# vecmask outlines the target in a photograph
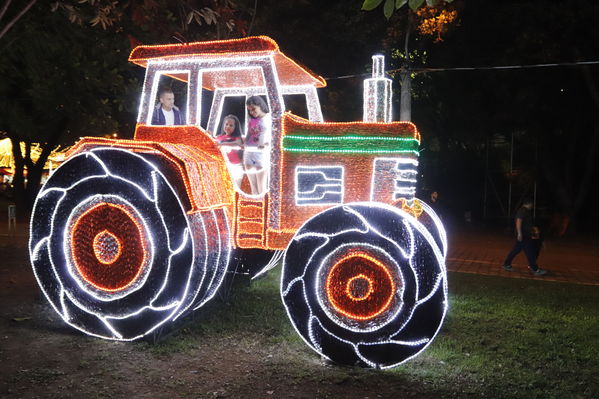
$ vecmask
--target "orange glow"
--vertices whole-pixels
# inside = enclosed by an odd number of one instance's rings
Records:
[[[289,58],[281,52],[277,43],[268,36],[256,36],[239,39],[200,42],[164,45],[138,46],[130,54],[129,61],[146,68],[149,60],[173,60],[193,57],[205,59],[259,56],[272,56],[275,63],[280,84],[285,85],[312,85],[319,88],[326,86],[326,82],[323,78]],[[210,90],[218,88],[263,86],[264,84],[261,74],[250,74],[246,71],[203,71],[202,78],[203,87]],[[182,80],[183,76],[172,76]]]
[[[361,301],[366,299],[372,294],[373,290],[373,281],[363,274],[358,274],[360,275],[355,276],[348,280],[346,287],[346,293],[349,298],[355,301]],[[359,288],[355,287],[362,281],[366,281],[368,289],[363,295],[357,296],[354,293],[359,291]]]
[[[418,9],[416,13],[420,21],[417,27],[418,31],[423,35],[436,36],[435,42],[443,41],[442,35],[448,32],[450,26],[454,23],[457,17],[458,13],[455,9],[452,8],[446,9],[440,6],[426,6]]]
[[[408,137],[417,139],[420,143],[421,137],[414,123],[408,121],[387,123],[383,122],[364,122],[360,121],[348,122],[312,122],[306,119],[287,112],[283,116],[283,130],[300,130],[316,135],[340,136],[347,135],[349,132],[354,133],[358,133],[362,136]]]
[[[109,231],[105,229],[97,234],[94,238],[93,245],[94,253],[98,261],[106,265],[111,265],[120,257],[121,253],[122,245],[119,239],[113,234]],[[105,248],[110,246],[115,244],[116,248],[116,253],[110,253],[110,248]]]
[[[417,218],[423,213],[423,209],[419,200],[415,198],[412,202],[414,203],[410,206],[408,203],[404,198],[400,198],[396,203],[395,205],[404,211],[408,213]]]
[[[234,202],[234,190],[227,170],[226,163],[214,141],[205,136],[207,140],[200,141],[201,145],[190,145],[134,140],[118,140],[89,137],[84,138],[71,148],[67,156],[70,157],[78,153],[100,147],[108,147],[124,149],[134,152],[159,155],[168,161],[168,170],[174,172],[167,176],[174,187],[181,186],[186,195],[179,196],[188,213],[222,208],[232,206]],[[197,130],[197,135],[202,135],[198,129],[192,126],[190,127]]]
[[[256,200],[250,200],[242,197],[237,193],[235,224],[235,240],[238,246],[244,248],[257,248],[268,249],[264,244],[265,222],[266,216],[264,199]]]
[[[131,211],[124,206],[110,203],[100,203],[87,210],[78,217],[71,228],[70,237],[70,244],[71,254],[76,270],[83,280],[99,290],[107,292],[118,292],[130,287],[139,277],[145,269],[148,257],[148,250],[145,238],[145,230]],[[108,235],[115,239],[118,246],[118,251],[116,255],[108,258],[103,254],[98,252],[98,240]]]
[[[285,231],[295,231],[309,218],[330,207],[330,205],[316,206],[296,206],[294,202],[294,196],[289,194],[295,192],[295,168],[298,164],[319,165],[343,165],[345,172],[343,203],[356,202],[370,200],[373,168],[373,161],[377,154],[361,154],[293,153],[283,151],[281,144],[285,135],[301,132],[307,132],[316,136],[341,136],[351,134],[358,134],[362,136],[368,136],[414,138],[420,141],[421,137],[415,125],[410,122],[375,123],[353,122],[332,122],[316,123],[294,115],[290,113],[285,113],[282,119],[282,132],[278,150],[280,154],[280,163],[278,167],[280,182],[278,189],[278,196],[281,200],[279,224],[281,230],[273,230],[269,228],[269,233],[274,238],[267,242],[267,246],[272,249],[284,249],[288,243],[284,238],[287,234],[278,234]],[[389,197],[387,201],[376,198],[381,202],[393,204],[392,195],[393,188],[389,186]],[[269,194],[269,206],[272,199]]]
[[[326,281],[326,292],[328,300],[335,310],[351,319],[364,321],[369,320],[379,315],[388,309],[393,299],[396,289],[396,284],[387,266],[374,257],[362,252],[351,252],[335,263],[328,273]],[[365,294],[355,295],[360,291],[356,285],[361,280],[366,280],[368,289]]]

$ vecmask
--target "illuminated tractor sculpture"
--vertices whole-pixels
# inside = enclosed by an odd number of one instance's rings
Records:
[[[432,209],[414,197],[420,137],[414,123],[390,121],[390,80],[385,79],[381,56],[374,56],[373,78],[365,80],[364,122],[324,123],[315,89],[326,86],[324,80],[285,56],[273,40],[262,36],[235,40],[138,47],[129,55],[132,62],[147,68],[134,140],[89,137],[79,140],[39,193],[31,220],[30,252],[34,273],[44,294],[66,323],[88,334],[106,339],[133,340],[146,336],[196,310],[215,296],[225,276],[245,250],[261,250],[282,256],[281,297],[292,324],[308,345],[318,353],[336,362],[382,368],[393,367],[417,355],[430,344],[440,328],[447,309],[446,246],[444,229]],[[255,196],[233,183],[226,153],[213,138],[223,116],[223,104],[231,97],[247,97],[261,94],[267,101],[272,119],[272,138],[269,148],[268,189]],[[187,83],[186,126],[152,126],[151,122],[160,79],[165,76]],[[285,97],[305,98],[308,120],[285,111]],[[251,271],[256,277],[276,263],[272,262]],[[211,106],[204,98],[212,91]]]

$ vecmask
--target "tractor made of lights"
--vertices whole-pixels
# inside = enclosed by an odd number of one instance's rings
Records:
[[[195,311],[216,295],[227,272],[244,251],[259,250],[282,256],[281,297],[294,328],[312,349],[335,362],[381,368],[393,367],[417,355],[429,345],[441,327],[447,309],[446,244],[444,228],[431,208],[415,197],[420,135],[411,122],[391,122],[391,81],[385,78],[382,56],[373,57],[373,77],[364,83],[364,122],[324,123],[316,90],[326,82],[283,54],[271,38],[254,36],[246,39],[137,47],[130,54],[131,62],[147,68],[134,140],[87,137],[74,144],[65,162],[53,173],[37,197],[31,221],[30,254],[34,273],[45,296],[67,324],[88,334],[114,340],[137,340]],[[267,191],[254,196],[232,182],[227,157],[212,137],[221,120],[227,97],[262,95],[270,107],[272,123]],[[185,126],[151,126],[151,119],[161,75],[188,83]],[[307,120],[285,111],[284,96],[300,96],[306,100]],[[269,270],[276,261],[250,271],[255,278]],[[203,116],[206,103],[203,92],[212,92],[210,111]]]

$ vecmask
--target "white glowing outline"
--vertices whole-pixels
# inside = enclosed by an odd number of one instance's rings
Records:
[[[92,175],[79,180],[67,188],[52,188],[42,191],[35,201],[34,208],[35,210],[38,202],[49,192],[58,191],[64,193],[54,208],[51,218],[49,235],[40,239],[37,244],[33,246],[33,218],[30,227],[30,240],[29,245],[34,275],[47,300],[68,325],[88,335],[99,337],[104,339],[130,341],[143,337],[170,320],[181,304],[181,301],[174,301],[163,307],[155,307],[151,305],[166,286],[171,264],[172,257],[181,251],[189,238],[189,225],[186,218],[187,227],[183,231],[183,243],[173,250],[170,246],[169,232],[160,211],[159,214],[167,235],[168,249],[170,253],[168,260],[168,265],[165,273],[167,277],[158,291],[149,301],[150,305],[143,306],[135,312],[117,316],[105,316],[97,312],[92,311],[84,307],[76,298],[72,297],[64,287],[53,263],[49,243],[49,237],[53,235],[55,230],[54,223],[56,212],[67,191],[83,181],[96,177],[106,177],[111,176],[127,182],[136,187],[157,207],[156,187],[158,175],[162,177],[163,181],[172,192],[179,205],[179,209],[183,212],[183,207],[180,200],[166,178],[158,171],[154,165],[142,157],[132,152],[121,149],[100,147],[88,152],[77,154],[69,159],[84,156],[91,156],[105,171],[106,175]],[[120,151],[139,158],[153,169],[152,174],[155,195],[152,197],[138,185],[117,175],[112,174],[94,152],[107,149],[114,151]],[[147,309],[156,310],[168,310],[173,308],[172,312],[140,335],[130,338],[124,338],[113,328],[108,319],[114,319],[123,320],[136,315]],[[106,336],[88,331],[72,322],[63,300],[66,295],[72,304],[84,312],[93,315],[103,322],[115,336]],[[62,309],[52,302],[41,281],[34,262],[45,245],[48,252],[50,265],[55,278],[57,293],[60,299]],[[189,288],[187,284],[180,298],[185,298]],[[68,163],[63,163],[60,167]]]
[[[388,169],[384,168],[384,164],[378,167],[379,162],[394,162],[395,164],[390,172],[395,175],[394,184],[391,193],[391,198],[385,199],[388,201],[392,200],[394,201],[400,198],[404,198],[409,201],[413,199],[416,189],[416,179],[409,179],[404,176],[407,174],[413,174],[417,177],[417,170],[408,167],[403,169],[400,165],[405,164],[417,167],[419,163],[417,159],[400,157],[396,158],[392,157],[378,157],[373,160],[372,174],[371,178],[370,199],[372,201],[381,201],[384,199],[377,198],[375,190],[376,187],[375,180],[378,174],[381,173],[389,172]],[[406,187],[398,187],[399,182],[415,183],[413,185]]]
[[[196,87],[200,81],[201,83],[201,73],[202,73],[199,69],[198,63],[203,65],[206,61],[205,57],[199,57],[193,58],[191,57],[186,59],[173,60],[169,61],[160,61],[150,60],[148,63],[148,72],[146,75],[146,79],[144,82],[144,91],[142,95],[142,101],[140,101],[140,104],[138,120],[142,120],[142,113],[148,109],[144,107],[144,98],[148,98],[145,95],[149,75],[150,76],[154,76],[155,71],[151,74],[149,73],[150,69],[150,64],[158,64],[162,65],[177,64],[188,62],[192,62],[194,66],[188,70],[186,69],[184,72],[189,74],[189,78],[190,80],[188,88],[188,94],[187,98],[188,106],[186,114],[186,118],[188,122],[190,121],[189,117],[191,117],[191,111],[189,103],[193,97],[190,93],[190,88],[195,85]],[[282,95],[286,92],[285,86],[280,86],[277,73],[276,72],[276,68],[272,59],[272,56],[268,56],[271,62],[269,66],[271,70],[270,69],[271,76],[276,87],[273,89],[265,90],[267,89],[261,88],[263,92],[267,94],[267,97],[272,110],[271,97],[273,97],[273,100],[280,100],[280,105],[284,106]],[[434,289],[424,298],[419,301],[418,304],[426,302],[436,291],[441,283],[442,282],[444,286],[445,290],[445,300],[444,304],[445,306],[439,329],[445,316],[447,304],[446,300],[447,296],[447,285],[446,276],[440,274],[437,279]],[[48,243],[48,237],[43,237],[32,249],[32,243],[30,239],[30,249],[32,260],[37,258],[44,245],[48,248],[48,253],[50,250]],[[441,235],[443,244],[442,253],[443,251],[443,259],[445,256],[447,247],[445,233],[440,222],[434,213],[435,212],[428,212],[426,207],[424,208],[431,216],[435,225],[440,225],[439,234]],[[276,213],[280,207],[278,192],[270,190],[273,196],[272,203],[273,208],[276,208],[276,212],[271,215],[271,224],[276,227],[278,224],[277,220],[278,215]],[[384,69],[382,69],[382,56],[374,56],[373,59],[373,76],[374,78],[376,72],[377,78],[382,78],[382,76]],[[428,234],[428,233],[424,227],[417,224],[413,226],[422,233],[421,226],[425,234],[423,235],[432,247],[436,257],[440,251],[436,245],[431,245],[436,242],[433,240],[431,244],[432,235]],[[59,293],[61,303],[63,307],[63,313],[57,312],[62,315],[65,320],[70,317],[63,302],[65,293],[68,297],[68,292],[65,291],[61,284],[59,279],[57,279],[58,284],[60,285],[61,289]],[[200,125],[201,115],[200,116],[201,109],[200,103],[201,101],[201,95],[199,95],[195,102],[195,114],[196,120],[191,123],[194,124]],[[399,343],[403,343],[409,345],[418,345],[426,342],[430,343],[438,331],[438,329],[434,336],[429,341],[427,338],[416,341],[411,342],[401,341],[395,341],[391,340],[387,342]],[[361,356],[358,349],[357,345],[371,345],[374,343],[360,343],[356,344],[352,344],[355,349],[356,355],[363,359],[366,363],[375,366],[377,364],[373,364],[366,359]],[[273,173],[273,170],[271,170],[271,178],[272,176],[270,186],[277,185],[280,178],[281,177]],[[276,120],[273,124],[273,131],[275,131],[276,135],[280,135],[280,120]],[[106,324],[107,328],[108,328],[117,336],[119,336],[118,332],[114,331],[111,326],[106,319],[98,316],[99,319]],[[253,68],[260,68],[263,74],[263,79],[266,84],[267,81],[265,74],[265,70],[266,66],[260,63]],[[185,230],[183,234],[183,240],[187,241],[189,234],[189,221],[187,221],[188,226]],[[222,246],[221,237],[219,234],[219,250],[217,258],[217,264],[220,259]],[[160,309],[169,309],[177,306],[176,301]],[[380,65],[380,71],[377,69],[376,64],[375,57],[381,57]],[[260,59],[261,60],[266,57],[244,57],[240,57],[240,59],[244,61],[250,58]],[[390,99],[391,92],[384,86],[385,91],[384,95]],[[246,197],[252,198],[253,197],[261,198],[264,194],[260,194],[255,196],[249,196],[245,193],[241,193]],[[297,278],[288,284],[288,291],[294,283],[301,280]],[[374,90],[375,96],[378,100],[378,86],[374,84]],[[385,110],[385,119],[388,111],[389,115],[391,114],[390,104]],[[185,242],[183,242],[176,251],[178,252],[182,250],[185,246]],[[316,94],[316,88],[310,85],[306,85],[310,88],[310,92],[312,91]],[[278,152],[275,154],[275,163],[279,162],[279,156]],[[412,237],[412,247],[413,245],[413,234],[411,228],[408,228],[409,233]],[[38,281],[39,285],[42,286],[38,276],[36,272],[34,266],[34,272]],[[443,262],[439,263],[440,267],[444,272],[445,266]],[[206,264],[208,257],[208,251],[206,251],[204,262]],[[185,298],[189,287],[186,286],[184,295],[181,298]],[[420,353],[423,349],[414,355],[407,359],[404,359],[402,362],[406,361]],[[174,256],[173,252],[169,257],[169,272],[170,270],[170,263],[172,256]],[[206,273],[206,267],[204,267],[204,276],[201,278],[203,283]],[[202,304],[208,300],[215,294],[216,290],[215,290],[209,298],[202,302]],[[136,339],[148,333],[147,332],[142,335],[131,339],[123,339],[126,340],[131,340]],[[168,183],[168,181],[162,176],[164,181],[167,183],[168,187],[172,189]],[[277,146],[273,146],[273,151],[278,151]],[[159,213],[163,223],[164,224],[163,214]],[[196,298],[199,292],[199,291],[195,293],[193,302]],[[225,224],[228,232],[229,227],[225,219]],[[305,295],[305,288],[303,285],[303,280],[302,283],[302,288],[304,291],[304,297]],[[44,292],[44,295],[49,299],[48,293]],[[390,209],[395,210],[396,212],[400,212],[395,208],[391,207]],[[175,71],[166,71],[166,73],[175,73]],[[205,232],[205,226],[202,219],[202,225]],[[215,272],[211,280],[215,278],[217,272]],[[177,200],[182,209],[181,203],[179,198]],[[64,197],[64,192],[62,196],[59,200],[60,202]],[[53,266],[53,272],[56,276],[56,271]],[[400,178],[396,180],[405,181],[405,179]],[[412,249],[410,256],[412,256],[414,248],[410,248]],[[56,309],[55,304],[51,302],[52,306]],[[409,226],[404,219],[404,224],[409,227]],[[127,318],[132,315],[127,315],[122,318]],[[309,113],[313,112],[312,111],[309,105]],[[253,69],[251,68],[245,68],[241,67],[240,69]],[[226,220],[226,213],[223,213],[223,215]],[[223,273],[221,277],[221,282],[224,277]],[[208,287],[212,286],[212,281],[211,281]],[[273,179],[276,179],[275,184],[273,184]],[[194,245],[194,240],[191,240],[192,245]],[[207,61],[215,61],[212,59],[208,59]],[[401,190],[407,190],[404,188],[398,188]],[[36,205],[38,199],[42,197],[41,196],[36,199]],[[169,252],[170,250],[170,238],[169,240]],[[230,253],[229,251],[227,259],[229,259]],[[312,320],[310,318],[309,323],[312,324]],[[155,93],[154,95],[149,98],[155,98]],[[368,205],[368,203],[357,203],[360,204],[364,204]],[[379,204],[373,204],[377,206],[382,206]],[[285,305],[287,311],[289,316],[289,311]],[[366,82],[365,84],[365,94],[366,92]],[[372,196],[372,186],[371,188],[371,198]],[[394,195],[399,192],[394,191]],[[54,214],[52,217],[52,223],[54,218]],[[274,111],[273,115],[277,118]],[[218,227],[221,224],[216,223]],[[196,259],[194,255],[194,264]],[[190,280],[188,277],[188,286]],[[96,334],[88,333],[90,335],[94,335]],[[305,338],[300,334],[303,340]],[[222,113],[222,109],[218,111]],[[65,189],[57,189],[60,191]],[[415,223],[417,219],[413,219]],[[140,310],[135,313],[142,312]],[[108,317],[113,319],[116,317]],[[156,329],[161,323],[155,327]],[[222,59],[217,60],[222,62]],[[318,107],[319,112],[321,107]],[[411,262],[409,267],[412,267]],[[228,63],[228,59],[227,61],[223,63]],[[215,65],[219,63],[214,62]],[[311,327],[309,331],[311,334]],[[408,179],[407,181],[413,182]],[[319,320],[316,321],[320,324]],[[74,326],[76,328],[81,330],[81,329]],[[310,117],[311,121],[312,119],[311,115]],[[374,178],[374,172],[373,174],[373,180]],[[168,229],[167,231],[167,237],[168,235]],[[268,263],[272,263],[272,260]],[[307,344],[312,347],[309,343]],[[392,366],[386,366],[389,367],[394,367]],[[201,84],[199,86],[201,89]],[[192,109],[194,106],[192,104]],[[143,191],[145,195],[145,191],[141,190]],[[51,232],[53,231],[51,227]],[[195,255],[195,250],[193,252]],[[164,320],[165,322],[168,318]],[[216,68],[214,69],[221,70]],[[319,117],[322,119],[322,116]],[[283,289],[280,290],[283,292]],[[32,229],[32,225],[30,228]],[[200,304],[198,307],[202,305]],[[216,91],[215,96],[216,98]],[[365,102],[366,105],[366,99]]]
[[[297,165],[294,170],[295,206],[311,206],[334,205],[343,203],[345,191],[344,183],[345,175],[345,169],[343,165],[321,165],[317,166],[301,165]],[[304,174],[309,174],[309,173],[322,175],[325,180],[325,183],[319,184],[315,184],[312,191],[299,191],[299,173]],[[338,187],[341,191],[334,191],[325,189],[320,198],[311,197],[309,198],[300,198],[299,195],[315,192],[318,187]],[[336,202],[298,203],[301,201],[312,201],[322,199],[329,193],[332,194],[340,194],[340,200]],[[322,170],[323,169],[341,170],[341,174],[340,178],[328,178]],[[300,171],[298,174],[298,168],[307,169],[312,169],[315,171]]]
[[[250,279],[252,280],[256,279],[259,277],[276,267],[283,257],[285,252],[286,251],[279,250],[275,251],[268,263],[258,272]]]
[[[433,252],[439,266],[439,275],[430,293],[423,298],[417,301],[410,316],[398,331],[388,334],[386,340],[378,340],[372,343],[365,342],[351,343],[327,331],[313,313],[307,298],[306,289],[303,279],[306,271],[300,276],[293,279],[283,286],[284,274],[281,279],[281,297],[291,323],[298,334],[310,348],[323,357],[328,358],[317,345],[317,341],[313,335],[313,319],[317,319],[322,329],[337,340],[350,344],[354,349],[354,354],[371,367],[382,368],[391,368],[408,361],[424,351],[437,335],[444,321],[447,310],[447,278],[444,257],[433,238],[426,228],[411,215],[388,204],[368,202],[359,202],[351,205],[383,208],[402,218],[410,236],[411,245],[414,246],[413,227],[426,239]],[[401,333],[401,329],[410,322],[412,316],[419,306],[429,300],[438,290],[442,284],[444,292],[443,309],[438,327],[431,337],[409,342],[393,339],[397,335]],[[388,344],[386,343],[416,346],[425,343],[421,349],[412,355],[396,363],[384,366],[373,362],[364,357],[360,352],[358,346],[363,345]],[[304,301],[310,312],[308,319],[308,330],[309,340],[298,330],[285,299],[292,286],[299,282],[304,296]],[[410,267],[415,275],[416,287],[416,298],[419,297],[418,273],[410,261]],[[319,236],[324,238],[328,235],[308,232],[293,238],[297,240],[306,236]],[[325,239],[323,243],[313,250],[313,254],[329,241]],[[410,249],[409,258],[413,256],[415,248]],[[317,215],[315,215],[304,223],[300,229]],[[346,231],[363,231],[355,228]],[[306,264],[311,264],[312,254]],[[282,269],[285,274],[285,262]],[[335,233],[330,236],[334,236],[341,233]],[[380,235],[379,231],[372,229]],[[406,255],[405,251],[401,252]]]
[[[158,84],[159,76],[165,74],[185,73],[189,73],[190,79],[188,83],[188,102],[191,93],[198,93],[195,103],[188,105],[188,114],[194,113],[196,120],[188,123],[199,126],[201,119],[201,93],[202,85],[201,81],[203,72],[217,71],[256,70],[260,70],[263,75],[263,83],[268,81],[264,75],[265,70],[270,67],[275,71],[276,89],[280,94],[280,86],[273,59],[271,54],[256,56],[246,56],[242,55],[220,58],[201,56],[191,56],[184,58],[166,60],[154,59],[148,60],[146,74],[140,102],[140,111],[137,122],[150,124],[151,116],[147,114],[151,109],[152,100],[156,95],[155,91]],[[281,95],[280,104],[284,103]]]
[[[341,327],[354,332],[370,332],[378,330],[382,328],[394,320],[403,309],[404,305],[403,295],[404,293],[404,284],[405,280],[401,269],[396,261],[383,249],[365,242],[351,242],[339,245],[325,257],[323,259],[317,269],[316,274],[319,275],[323,274],[323,270],[329,262],[328,260],[337,253],[345,248],[353,246],[357,248],[366,247],[377,252],[383,253],[385,257],[393,262],[394,271],[396,271],[401,282],[400,297],[395,309],[391,309],[384,312],[385,314],[381,321],[377,322],[377,324],[375,328],[371,328],[355,327],[350,324],[344,323],[341,319],[348,316],[332,314],[326,303],[327,301],[322,297],[326,295],[325,287],[320,287],[320,279],[316,278],[315,281],[314,291],[321,308],[329,318],[331,320]],[[353,320],[357,326],[361,324]],[[411,266],[411,257],[408,260]],[[377,321],[380,316],[376,316]],[[394,296],[398,295],[397,291]],[[372,320],[367,321],[372,323]]]
[[[227,242],[224,246],[227,251],[227,259],[223,265],[225,270],[220,271],[220,277],[215,286],[214,283],[214,279],[219,272],[219,271],[215,271],[207,291],[207,296],[193,309],[195,310],[201,307],[215,296],[220,286],[224,280],[226,275],[224,272],[228,266],[230,261],[231,249],[230,245]],[[224,213],[223,211],[224,223],[227,232],[226,236],[231,237],[230,233],[229,224],[225,211]],[[222,252],[223,245],[219,233],[219,254],[217,260],[217,265],[221,265],[218,261]],[[214,209],[212,212],[216,221],[217,220]],[[212,287],[212,293],[209,292]]]
[[[169,60],[152,59],[148,61],[140,102],[138,122],[149,121],[152,116],[148,114],[151,110],[153,87],[156,83],[156,74],[173,73],[178,70],[189,71],[188,102],[194,97],[195,101],[189,105],[186,115],[195,115],[195,121],[188,119],[188,123],[199,126],[201,121],[201,75],[204,71],[213,70],[217,71],[257,69],[261,71],[265,87],[261,89],[265,91],[272,118],[272,139],[271,144],[279,142],[281,131],[281,117],[285,107],[284,103],[283,94],[286,90],[294,94],[296,90],[306,95],[307,101],[313,106],[309,106],[309,112],[313,112],[314,119],[322,119],[318,98],[315,87],[307,88],[303,85],[291,86],[287,89],[283,89],[284,86],[280,84],[275,62],[273,56],[276,52],[268,52],[264,55],[240,55],[223,58],[201,55]],[[280,162],[280,148],[276,145],[271,145],[271,150],[267,152],[271,156],[270,169],[268,175],[268,188],[266,192],[254,195],[244,193],[234,185],[234,189],[242,196],[249,199],[262,199],[266,193],[270,192],[270,206],[272,211],[268,223],[270,227],[278,229],[280,222],[278,216],[281,205],[277,190],[270,190],[279,186],[280,178],[277,173],[277,166]],[[216,120],[213,116],[215,112],[222,113],[222,104],[218,110],[214,110],[214,98],[213,107],[210,113],[209,121]],[[217,124],[213,124],[212,131]]]
[[[363,98],[363,118],[364,122],[379,122],[390,123],[392,119],[392,89],[391,91],[392,81],[384,76],[384,56],[380,55],[375,55],[371,57],[373,61],[372,74],[372,78],[364,79]],[[379,97],[379,89],[383,89],[382,98]]]
[[[436,229],[439,233],[440,238],[442,245],[441,251],[443,255],[444,259],[446,258],[448,245],[446,231],[439,217],[431,207],[423,201],[419,200],[420,205],[427,214],[432,220]]]
[[[160,85],[160,78],[169,74],[188,74],[188,80],[191,81],[192,77],[192,69],[173,69],[175,70],[166,69],[164,70],[156,70],[153,80],[152,87],[148,101],[152,108],[151,111],[147,114],[145,123],[148,125],[151,125],[152,118],[157,104],[152,104],[151,99],[156,99],[159,83]],[[185,126],[188,122],[188,115],[190,111],[190,97],[191,89],[189,84],[187,85],[186,106],[186,111],[184,115],[185,119],[184,124]],[[141,107],[141,101],[140,104]]]
[[[204,250],[203,252],[204,256],[204,260],[203,265],[200,269],[203,273],[202,277],[196,287],[194,287],[195,292],[192,298],[187,305],[183,306],[172,319],[174,321],[185,313],[194,303],[199,295],[207,273],[207,267],[208,259],[210,254],[208,246],[208,240],[204,238]],[[197,248],[197,243],[192,239],[193,245],[193,261],[192,265],[191,272],[188,277],[188,284],[190,284],[193,275],[196,270],[196,261],[198,257],[196,252]],[[202,217],[198,216],[201,223],[202,233],[203,231],[203,237],[208,237],[206,228],[205,223]]]
[[[214,133],[217,129],[220,120],[221,120],[224,103],[227,97],[238,97],[242,96],[249,97],[256,95],[267,95],[267,91],[265,87],[261,86],[253,86],[251,87],[227,88],[218,88],[214,91],[209,120],[207,126],[207,130]],[[315,122],[324,122],[316,88],[312,85],[282,85],[280,88],[282,95],[305,95],[308,112],[308,120]]]

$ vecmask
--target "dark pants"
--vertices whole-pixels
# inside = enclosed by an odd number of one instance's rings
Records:
[[[534,271],[538,270],[538,266],[536,263],[536,259],[539,253],[539,249],[533,240],[529,238],[523,238],[523,241],[517,241],[512,249],[507,256],[504,262],[504,265],[511,265],[514,258],[523,250],[527,258],[530,269]]]

